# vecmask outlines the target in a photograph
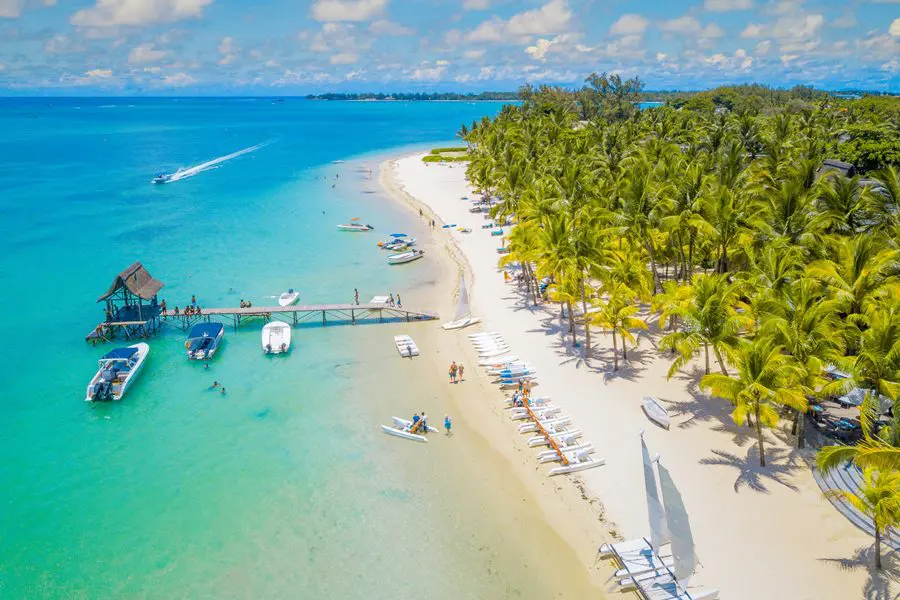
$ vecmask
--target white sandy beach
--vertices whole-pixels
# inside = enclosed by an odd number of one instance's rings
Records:
[[[780,433],[767,435],[770,466],[760,470],[754,440],[748,429],[736,427],[729,418],[730,405],[701,395],[697,389],[701,366],[672,380],[665,379],[670,362],[655,349],[656,335],[644,336],[617,374],[612,371],[609,337],[596,330],[592,335],[594,355],[589,366],[573,350],[557,305],[530,307],[516,284],[506,284],[497,267],[499,239],[480,227],[487,222],[482,215],[469,213],[470,203],[459,199],[474,194],[465,183],[465,165],[424,164],[419,153],[390,163],[406,193],[430,208],[441,222],[472,228],[470,235],[451,229],[438,231],[452,238],[471,270],[472,313],[485,319],[482,327],[440,334],[465,339],[468,333],[483,329],[500,331],[516,354],[534,364],[540,375],[540,395],[551,395],[598,450],[596,456],[606,459],[606,466],[551,481],[542,491],[557,490],[562,498],[582,497],[580,486],[602,503],[605,523],[599,526],[590,509],[559,509],[545,495],[540,504],[551,523],[577,552],[586,569],[592,567],[596,547],[610,537],[603,532],[613,531],[621,540],[649,535],[640,457],[639,432],[644,429],[648,447],[670,471],[680,489],[689,513],[700,566],[690,587],[717,588],[726,600],[895,598],[894,589],[870,570],[872,539],[853,526],[824,499],[807,464],[808,456],[790,447]],[[533,472],[532,486],[545,477],[546,470],[509,426],[493,428],[494,445],[509,455],[511,445],[520,453],[519,470]],[[639,400],[645,395],[654,395],[666,403],[674,422],[667,432],[646,419]],[[482,396],[471,401],[498,407],[503,393],[481,386]],[[498,410],[469,417],[504,419]],[[612,570],[605,567],[594,573],[595,581]],[[886,557],[886,573],[893,567],[891,557]],[[578,519],[594,519],[579,526]]]

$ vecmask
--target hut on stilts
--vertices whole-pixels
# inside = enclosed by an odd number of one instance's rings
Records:
[[[161,307],[157,298],[158,293],[164,284],[152,276],[140,262],[135,262],[114,278],[107,292],[98,298],[98,302],[105,302],[105,318],[86,338],[89,342],[108,341],[122,334],[127,339],[148,337],[156,333],[160,325]]]

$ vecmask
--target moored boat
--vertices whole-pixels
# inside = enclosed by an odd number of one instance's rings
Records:
[[[201,323],[194,326],[190,331],[185,346],[187,354],[190,359],[200,360],[209,359],[215,355],[216,351],[224,336],[224,326],[219,323]]]
[[[409,251],[388,256],[387,261],[390,265],[394,265],[408,263],[421,258],[424,254],[424,251],[418,250],[411,250]]]
[[[290,348],[291,342],[291,326],[287,323],[280,321],[272,321],[264,326],[262,332],[262,345],[263,351],[267,354],[278,354],[287,352]]]
[[[291,287],[287,292],[281,294],[278,299],[279,306],[285,307],[293,305],[297,303],[299,299],[299,292],[295,292]]]
[[[347,224],[341,224],[337,225],[337,228],[342,231],[355,232],[365,232],[370,231],[375,229],[372,225],[352,222]]]
[[[85,401],[107,401],[120,400],[132,384],[141,370],[149,351],[149,345],[145,343],[138,343],[130,346],[112,350],[99,359],[99,369],[87,387]]]

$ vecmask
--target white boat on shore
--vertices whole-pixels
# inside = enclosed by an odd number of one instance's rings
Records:
[[[408,263],[419,259],[423,257],[424,251],[416,249],[401,253],[387,256],[387,260],[388,264],[395,265]]]
[[[642,398],[643,406],[644,411],[648,418],[664,428],[668,430],[670,426],[670,419],[667,411],[656,398],[647,396]]]
[[[550,434],[549,436],[554,442],[561,446],[575,444],[580,437],[582,433],[580,429],[572,429]],[[529,447],[546,446],[550,446],[548,436],[541,434],[536,436],[531,437],[527,441]]]
[[[392,417],[393,426],[381,425],[382,431],[387,434],[393,436],[420,442],[428,442],[427,436],[421,434],[412,432],[412,421],[396,417]],[[428,426],[426,430],[430,433],[437,433],[439,432],[435,427]]]
[[[510,418],[513,420],[519,420],[530,419],[532,414],[540,419],[546,419],[558,414],[562,411],[561,407],[554,405],[545,405],[547,406],[533,407],[528,407],[530,411],[523,407],[513,408],[510,412]]]
[[[571,423],[571,418],[567,416],[560,417],[547,419],[539,419],[539,423],[531,422],[520,425],[518,429],[519,433],[526,433],[538,431],[538,424],[547,429],[548,427],[567,426]]]
[[[571,463],[576,461],[580,458],[584,458],[594,452],[594,445],[589,443],[570,448],[564,449],[561,455],[554,449],[541,452],[538,459],[540,463],[553,462],[563,462],[563,457]]]
[[[293,289],[289,289],[288,292],[283,293],[279,296],[278,300],[279,306],[284,307],[291,306],[297,303],[299,299],[299,292],[295,292]]]
[[[602,466],[606,463],[604,459],[593,459],[588,452],[578,453],[577,451],[571,459],[568,455],[569,464],[556,467],[550,470],[549,475],[551,476],[576,472]]]
[[[140,372],[149,352],[149,345],[145,343],[139,343],[126,347],[112,350],[99,359],[99,369],[88,385],[85,400],[89,402],[94,401],[110,401],[121,400]]]
[[[520,361],[519,357],[514,355],[496,358],[487,358],[479,361],[478,366],[484,367],[489,369],[492,368],[502,368],[509,364],[513,364]]]
[[[464,277],[460,277],[458,298],[456,314],[453,321],[446,323],[442,325],[443,329],[448,330],[452,330],[461,329],[477,323],[481,322],[481,318],[477,317],[472,317],[467,289],[466,289]]]
[[[291,326],[287,323],[280,321],[272,321],[264,326],[262,330],[262,345],[263,351],[267,354],[278,354],[287,352],[290,348],[291,342]]]

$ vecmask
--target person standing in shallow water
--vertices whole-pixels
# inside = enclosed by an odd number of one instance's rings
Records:
[[[446,435],[450,435],[451,433],[451,425],[452,427],[451,419],[449,415],[445,415],[444,424]]]

